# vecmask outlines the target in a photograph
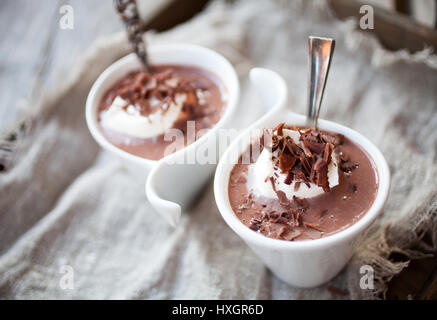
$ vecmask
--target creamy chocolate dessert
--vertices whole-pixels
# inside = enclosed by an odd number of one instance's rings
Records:
[[[263,136],[250,147],[241,157],[231,172],[228,189],[230,204],[237,217],[249,228],[268,237],[290,241],[315,239],[328,236],[349,227],[359,220],[372,206],[378,190],[378,175],[373,160],[360,146],[340,134],[326,131],[287,126],[282,123],[274,129],[264,130]]]
[[[147,159],[158,160],[168,153],[178,151],[174,148],[168,148],[176,138],[171,135],[165,140],[165,133],[172,129],[179,129],[184,139],[182,147],[200,137],[200,130],[210,128],[219,121],[226,107],[225,97],[226,93],[223,85],[217,77],[207,71],[195,67],[174,65],[160,65],[152,67],[150,73],[140,70],[129,73],[119,81],[103,96],[98,111],[99,122],[104,136],[114,145],[130,153]],[[194,121],[193,132],[193,138],[187,138],[187,121]]]

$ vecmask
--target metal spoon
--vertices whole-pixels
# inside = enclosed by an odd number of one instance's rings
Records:
[[[335,39],[310,36],[308,41],[309,47],[309,63],[310,67],[309,72],[309,97],[308,102],[307,127],[312,127],[317,128],[317,121],[319,114],[325,87],[326,82],[335,45]]]
[[[143,22],[140,17],[138,11],[137,5],[135,0],[114,0],[115,7],[121,18],[124,23],[125,27],[128,37],[130,43],[134,51],[142,63],[144,68],[146,72],[150,72],[150,69],[147,57],[147,52],[145,43],[143,39],[144,28],[143,27]]]

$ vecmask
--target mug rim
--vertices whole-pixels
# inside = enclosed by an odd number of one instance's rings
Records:
[[[130,153],[121,149],[113,144],[106,138],[98,127],[97,110],[101,97],[97,99],[102,90],[103,85],[107,79],[117,73],[121,75],[112,82],[112,86],[126,74],[126,68],[131,64],[133,60],[140,66],[140,62],[135,53],[130,53],[114,62],[105,69],[98,77],[93,84],[87,97],[85,111],[86,120],[87,126],[94,140],[103,148],[117,155],[122,158],[150,167],[154,165],[159,161],[173,157],[178,157],[194,149],[205,141],[226,123],[236,108],[240,90],[238,78],[234,67],[224,56],[213,50],[196,44],[178,43],[171,44],[163,44],[151,45],[148,49],[151,56],[163,51],[181,51],[196,52],[202,55],[209,56],[225,65],[231,79],[227,84],[223,76],[206,68],[205,69],[219,78],[223,83],[226,90],[227,98],[225,110],[217,123],[213,125],[207,133],[189,145],[175,152],[157,160],[148,159]],[[190,66],[199,67],[195,60]],[[178,62],[172,62],[174,65]],[[180,65],[189,65],[181,63]]]
[[[363,232],[377,217],[381,212],[387,200],[390,188],[390,173],[388,165],[380,150],[367,138],[353,129],[331,121],[318,119],[319,129],[327,130],[342,134],[361,147],[370,157],[374,164],[378,179],[378,191],[372,205],[362,217],[352,225],[331,235],[317,239],[297,241],[289,241],[278,239],[273,239],[251,230],[239,220],[230,205],[228,193],[228,186],[230,173],[235,164],[228,165],[223,161],[228,158],[231,152],[239,147],[239,142],[243,139],[247,137],[251,130],[262,127],[263,123],[255,124],[240,135],[228,148],[219,162],[214,180],[214,194],[218,208],[223,218],[230,228],[236,233],[245,241],[265,248],[287,250],[320,250],[318,249],[329,247],[338,243],[351,240]],[[288,124],[295,125],[304,125],[306,117],[287,110],[285,106],[281,112],[287,112],[291,115],[283,118],[288,119],[294,117],[294,123],[285,122]]]

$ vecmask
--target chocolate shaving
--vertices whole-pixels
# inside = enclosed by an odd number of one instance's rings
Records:
[[[282,152],[280,156],[279,157],[279,167],[282,173],[290,171],[296,162],[297,158],[291,154],[287,152]]]
[[[336,146],[343,144],[343,140],[344,140],[342,135],[333,133],[323,132],[320,134],[320,138],[326,143],[330,143]]]
[[[296,192],[299,190],[301,183],[302,182],[299,181],[295,182],[294,189],[295,193]]]
[[[286,139],[286,143],[287,147],[291,154],[296,155],[294,156],[299,156],[302,151],[301,150],[294,142],[292,139]]]
[[[304,129],[300,129],[300,132],[305,135],[309,134],[310,133],[315,129],[312,128],[308,128]]]
[[[282,136],[283,136],[283,128],[285,123],[281,123],[273,130],[277,132],[277,135]]]
[[[296,196],[293,196],[293,204],[298,204],[294,206],[294,209],[305,209],[309,207],[308,203],[306,199],[300,198]]]
[[[294,167],[292,171],[293,175],[294,175],[294,179],[295,181],[306,182],[308,179],[303,169],[302,163],[300,163]]]
[[[313,156],[313,155],[311,151],[305,144],[304,142],[304,146],[303,144],[302,148],[306,157],[308,158],[312,158]]]
[[[287,231],[287,228],[284,226],[282,226],[279,230],[278,234],[277,234],[276,238],[279,239],[283,238],[283,234]]]
[[[277,212],[273,211],[272,211],[268,213],[268,217],[271,219],[276,219],[280,216]]]
[[[325,192],[327,192],[331,189],[329,188],[328,175],[328,166],[327,162],[323,159],[319,158],[316,162],[314,166],[314,169],[316,173],[316,178],[314,182],[319,186],[322,187]]]
[[[284,217],[281,216],[277,218],[272,222],[275,223],[284,224],[288,224],[288,219]]]
[[[280,141],[278,137],[279,136],[273,135],[275,136],[272,136],[271,148],[273,152],[274,151],[279,147],[279,143]]]
[[[289,231],[285,228],[284,232],[283,232],[279,235],[285,240],[292,241],[298,237],[302,234],[302,232],[297,230],[295,231]]]
[[[110,104],[118,96],[127,101],[125,108],[129,105],[134,106],[141,115],[146,116],[154,112],[156,108],[160,108],[163,112],[167,111],[170,103],[174,103],[176,94],[185,94],[186,98],[182,110],[186,113],[185,117],[192,119],[197,117],[199,112],[203,112],[199,107],[199,102],[196,93],[196,85],[186,81],[181,81],[175,74],[175,70],[170,68],[159,72],[135,71],[130,73],[117,84],[113,93],[110,98]],[[156,104],[152,103],[152,99],[158,102]]]
[[[284,184],[290,185],[293,179],[293,174],[290,172],[289,171],[284,181]],[[296,190],[296,185],[295,187],[295,192]]]
[[[185,105],[195,106],[197,103],[197,97],[194,91],[190,91],[188,92],[187,93],[187,97],[185,103]]]
[[[334,147],[332,144],[328,143],[326,143],[323,155],[323,159],[328,163],[332,162],[331,161],[331,158]]]
[[[324,231],[320,226],[321,225],[305,222],[303,222],[303,223],[305,227],[314,229],[321,232],[325,232]]]
[[[303,154],[300,156],[300,160],[302,164],[304,169],[306,170],[307,174],[310,174],[311,172],[311,166],[309,161],[308,158],[306,158]]]
[[[174,71],[171,69],[167,69],[162,71],[161,71],[155,74],[155,78],[159,81],[162,81],[167,79],[170,78],[170,77]]]
[[[315,154],[321,155],[325,150],[325,144],[321,143],[314,142],[309,140],[304,140],[303,142],[305,146],[306,147],[312,152],[317,153]]]
[[[273,191],[277,192],[276,191],[276,187],[274,177],[270,176],[272,177],[269,178],[272,186]]]
[[[280,205],[285,206],[285,207],[289,205],[290,205],[290,201],[289,200],[286,196],[286,194],[282,191],[276,191],[276,195],[277,194]]]
[[[254,222],[251,221],[249,225],[249,228],[254,231],[258,231],[260,228],[260,223]]]

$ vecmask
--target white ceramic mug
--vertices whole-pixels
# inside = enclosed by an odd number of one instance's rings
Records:
[[[214,185],[214,190],[216,202],[222,216],[226,222],[244,241],[276,276],[291,285],[298,287],[315,287],[327,282],[340,272],[352,255],[354,246],[359,236],[376,218],[381,211],[385,203],[389,192],[390,182],[390,175],[388,166],[383,156],[376,146],[358,132],[336,123],[319,119],[318,128],[342,134],[365,149],[374,161],[377,171],[379,184],[377,194],[373,204],[366,214],[353,225],[337,233],[320,239],[303,241],[288,241],[269,238],[251,230],[240,221],[231,208],[228,195],[228,188],[230,173],[234,165],[235,154],[240,155],[248,148],[248,139],[253,129],[266,128],[271,128],[282,122],[293,125],[300,125],[305,126],[306,117],[293,112],[288,108],[286,103],[287,89],[283,79],[278,75],[270,71],[270,77],[263,76],[265,81],[260,82],[259,76],[260,72],[265,75],[267,71],[262,69],[252,69],[251,78],[261,95],[263,102],[266,106],[271,107],[270,111],[239,136],[230,146],[223,155],[216,169]]]
[[[199,67],[210,72],[218,77],[224,83],[226,98],[226,108],[221,118],[209,132],[188,146],[158,161],[146,159],[129,153],[119,148],[108,141],[101,132],[98,122],[98,108],[103,95],[118,81],[131,71],[138,70],[141,65],[135,54],[130,54],[111,65],[100,75],[93,85],[87,99],[86,106],[86,119],[88,127],[92,135],[99,145],[120,158],[131,171],[147,180],[146,187],[147,196],[154,207],[170,224],[175,225],[179,219],[181,211],[181,206],[187,204],[200,188],[204,185],[214,172],[215,165],[201,165],[197,163],[184,165],[168,165],[168,162],[173,162],[180,158],[195,153],[197,148],[205,144],[215,143],[209,136],[216,136],[216,131],[221,128],[230,127],[239,96],[239,84],[237,75],[232,65],[224,57],[212,50],[200,46],[188,44],[151,45],[148,49],[149,62],[153,65],[167,64]]]

